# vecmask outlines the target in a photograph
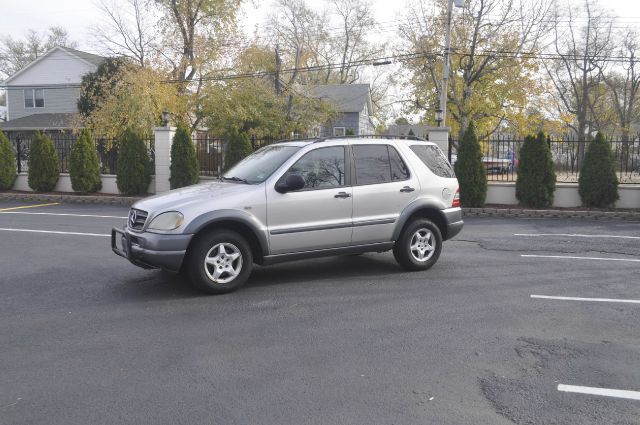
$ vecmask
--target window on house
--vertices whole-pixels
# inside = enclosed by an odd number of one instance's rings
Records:
[[[42,108],[45,106],[44,93],[44,89],[26,89],[22,92],[24,92],[24,102],[25,108]]]
[[[345,136],[346,132],[345,127],[334,127],[333,130],[333,136],[338,137],[340,137]]]

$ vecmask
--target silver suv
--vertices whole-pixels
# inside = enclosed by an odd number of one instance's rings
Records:
[[[217,181],[191,186],[141,200],[131,207],[126,228],[112,230],[112,250],[142,268],[159,268],[173,272],[185,272],[196,287],[210,293],[222,293],[237,290],[248,278],[254,264],[264,265],[316,257],[392,250],[396,261],[407,270],[427,270],[438,260],[444,240],[450,239],[460,232],[463,226],[458,183],[451,166],[437,145],[422,140],[364,136],[279,142],[262,148],[240,162]]]

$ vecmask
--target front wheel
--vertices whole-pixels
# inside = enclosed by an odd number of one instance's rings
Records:
[[[437,261],[442,249],[442,237],[439,228],[431,221],[427,219],[415,219],[404,228],[393,248],[393,253],[396,260],[401,266],[408,270],[414,271],[425,270],[433,266]]]
[[[200,237],[190,251],[187,266],[187,272],[193,285],[204,292],[216,294],[231,292],[242,286],[248,278],[252,270],[253,262],[251,248],[247,241],[240,235],[231,231],[213,231]]]

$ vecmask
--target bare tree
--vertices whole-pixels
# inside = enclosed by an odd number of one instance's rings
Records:
[[[640,92],[640,58],[638,55],[640,52],[640,41],[637,33],[633,29],[629,29],[617,35],[617,39],[620,40],[619,47],[615,49],[616,55],[623,60],[619,66],[613,67],[607,71],[607,69],[599,69],[601,76],[610,92],[611,102],[617,118],[617,122],[624,141],[628,141],[631,130],[631,125],[636,122],[639,116],[638,99]]]
[[[375,47],[368,41],[367,37],[377,26],[371,6],[368,0],[330,0],[332,11],[338,18],[341,26],[341,33],[332,38],[332,43],[340,53],[338,75],[337,81],[341,84],[350,84],[355,82],[360,78],[359,69],[369,60],[373,59],[383,52],[384,48],[380,47]]]
[[[556,10],[554,15],[555,27],[553,46],[558,59],[543,61],[548,77],[555,89],[554,93],[561,114],[568,114],[575,117],[575,121],[567,124],[579,137],[584,137],[595,128],[597,124],[594,112],[598,99],[596,95],[606,69],[612,48],[612,39],[611,16],[606,12],[598,8],[594,0],[585,0],[577,13],[569,6],[564,16]],[[584,147],[580,146],[578,161],[580,162],[584,156]]]
[[[125,0],[126,7],[122,7],[122,1],[108,0],[100,0],[99,7],[107,19],[105,24],[97,27],[93,35],[99,45],[105,49],[111,56],[123,56],[131,58],[142,67],[146,66],[156,44],[158,35],[157,24],[158,18],[149,6],[148,0]]]
[[[73,48],[77,47],[77,43],[70,39],[67,30],[61,27],[54,26],[49,28],[48,32],[45,34],[40,33],[32,29],[28,30],[24,39],[16,39],[10,36],[0,37],[0,75],[8,77],[14,74],[47,51],[56,46],[60,46]]]

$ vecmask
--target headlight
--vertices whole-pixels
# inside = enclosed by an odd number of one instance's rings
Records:
[[[149,230],[160,230],[164,231],[173,230],[177,228],[182,224],[183,220],[183,215],[178,212],[165,212],[155,217],[151,222],[148,227]]]

